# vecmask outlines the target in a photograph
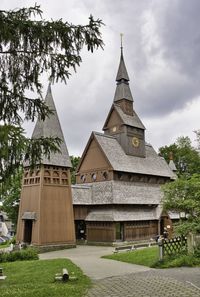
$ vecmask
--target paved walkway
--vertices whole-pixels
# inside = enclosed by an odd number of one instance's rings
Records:
[[[90,277],[93,281],[93,287],[88,292],[86,297],[168,297],[200,297],[200,268],[183,268],[159,270],[137,265],[99,258],[103,255],[110,254],[114,251],[112,247],[78,246],[76,249],[72,249],[57,251],[41,254],[40,259],[69,258],[78,266],[82,269],[84,273]]]
[[[101,256],[111,254],[113,253],[113,247],[108,247],[86,246],[77,246],[77,248],[51,252],[45,253],[40,255],[40,259],[68,258],[69,259],[82,269],[83,272],[92,279],[95,280],[104,278],[109,277],[123,275],[130,273],[142,272],[151,270],[145,266],[137,265],[116,261],[105,259],[100,258]]]

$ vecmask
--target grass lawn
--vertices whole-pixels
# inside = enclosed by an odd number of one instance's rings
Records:
[[[119,261],[142,265],[154,268],[162,268],[177,267],[186,266],[190,267],[195,266],[200,266],[200,254],[198,255],[189,255],[183,254],[175,255],[170,257],[166,257],[161,263],[159,260],[159,250],[157,246],[155,247],[150,247],[129,252],[124,252],[110,255],[106,256],[103,256],[103,258],[111,259]]]
[[[149,248],[140,249],[128,252],[121,252],[106,256],[103,256],[103,258],[111,259],[119,261],[142,265],[150,267],[157,261],[159,260],[159,254],[158,247],[147,247]]]
[[[0,245],[0,249],[4,248],[9,247],[10,243],[8,242],[4,242],[6,243],[1,243]]]
[[[90,286],[91,283],[88,277],[86,277],[78,267],[69,260],[65,259],[58,259],[54,260],[45,260],[23,261],[10,262],[4,263],[0,263],[0,267],[2,267],[4,273],[7,277],[5,281],[0,281],[0,296],[3,297],[62,297],[68,296],[79,297],[83,296],[86,291]],[[74,273],[78,280],[70,280],[66,283],[54,281],[55,273],[61,273],[62,268],[67,268],[70,276]]]

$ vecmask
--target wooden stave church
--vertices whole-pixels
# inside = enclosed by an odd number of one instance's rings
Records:
[[[129,79],[123,56],[123,49],[121,46],[121,53],[119,66],[116,79],[117,84],[113,102],[103,128],[104,133],[92,132],[89,140],[84,151],[77,169],[76,181],[76,185],[72,186],[74,215],[76,232],[76,238],[81,239],[85,239],[89,242],[105,242],[128,241],[142,240],[149,239],[163,233],[164,227],[168,228],[168,232],[172,233],[172,220],[168,214],[163,213],[161,203],[162,198],[161,185],[176,178],[175,174],[168,165],[164,159],[158,156],[151,145],[145,142],[145,128],[133,107],[133,99],[129,85]]]
[[[21,197],[17,233],[17,242],[25,241],[34,245],[42,246],[53,245],[75,245],[75,240],[85,240],[89,242],[103,242],[110,243],[118,241],[131,241],[148,239],[162,233],[164,227],[168,227],[168,231],[172,230],[172,222],[168,214],[163,214],[161,205],[162,193],[160,189],[161,185],[174,179],[175,175],[163,158],[159,157],[150,144],[145,144],[145,128],[140,119],[133,108],[133,100],[129,84],[129,79],[123,56],[122,47],[119,67],[116,79],[117,84],[113,102],[103,128],[104,133],[92,132],[78,166],[76,178],[76,185],[70,186],[70,169],[71,165],[67,149],[49,85],[45,101],[55,112],[54,117],[50,116],[43,122],[38,120],[32,136],[36,138],[43,136],[57,136],[62,139],[61,154],[51,154],[50,159],[43,158],[41,165],[33,171],[29,168],[29,164],[25,164],[25,167]],[[31,231],[26,235],[26,222],[31,223]],[[62,181],[63,173],[66,178]]]

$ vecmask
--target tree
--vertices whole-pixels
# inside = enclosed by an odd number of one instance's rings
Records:
[[[23,173],[23,169],[21,166],[20,168],[10,179],[10,183],[4,184],[4,186],[0,188],[0,196],[3,201],[3,204],[2,208],[4,212],[5,211],[9,219],[10,219],[16,228],[17,224],[18,214],[19,209],[19,205],[21,189],[21,185]]]
[[[181,220],[177,228],[177,232],[185,235],[189,232],[200,232],[200,174],[195,174],[188,177],[183,176],[172,182],[167,184],[163,186],[164,195],[164,199],[163,201],[165,210],[171,210],[176,212],[185,214],[185,219]]]
[[[24,120],[34,121],[38,117],[42,120],[52,112],[45,104],[42,97],[42,90],[41,75],[46,73],[50,82],[54,83],[60,80],[66,82],[70,75],[70,71],[80,65],[81,61],[80,52],[85,45],[90,52],[103,46],[103,42],[101,38],[100,28],[103,24],[101,20],[94,20],[92,16],[89,17],[89,23],[83,26],[70,24],[61,19],[56,21],[47,21],[42,19],[42,12],[39,5],[35,5],[34,7],[18,9],[19,10],[6,11],[0,10],[0,124],[0,182],[4,183],[11,178],[16,169],[20,167],[24,158],[29,160],[32,167],[41,160],[42,153],[49,157],[50,151],[54,152],[59,150],[60,139],[51,137],[39,139],[26,139],[23,130],[21,126]],[[37,16],[41,20],[36,20]]]
[[[189,137],[179,137],[176,141],[176,142],[168,146],[166,146],[159,148],[159,154],[163,156],[168,163],[169,163],[170,155],[172,153],[174,162],[178,171],[178,175],[191,175],[196,173],[200,173],[200,155],[197,149],[192,146],[191,141]]]
[[[70,156],[71,161],[72,165],[71,172],[71,183],[74,184],[76,183],[76,175],[75,177],[77,167],[79,163],[80,159],[79,155],[78,157],[74,156]]]

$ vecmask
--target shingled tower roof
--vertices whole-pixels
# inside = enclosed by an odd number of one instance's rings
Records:
[[[39,118],[37,121],[32,135],[32,138],[50,137],[59,137],[62,141],[60,145],[60,149],[61,153],[51,153],[50,158],[50,159],[43,157],[41,163],[44,164],[58,166],[71,167],[71,163],[66,145],[61,127],[56,109],[52,95],[51,88],[51,86],[49,85],[46,96],[45,101],[46,105],[53,111],[53,114],[52,114],[43,121],[42,122]]]
[[[127,72],[123,56],[123,48],[121,45],[121,53],[120,62],[118,70],[116,79],[117,83],[117,85],[114,98],[114,103],[115,103],[120,100],[125,99],[130,100],[128,101],[133,101],[133,99],[130,88],[129,87],[129,79],[128,72]]]

